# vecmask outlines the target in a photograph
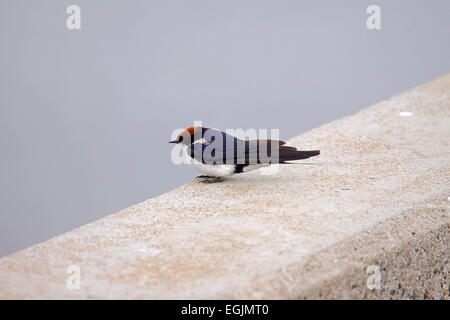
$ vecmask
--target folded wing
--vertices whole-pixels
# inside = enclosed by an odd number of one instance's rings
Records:
[[[191,145],[188,149],[189,156],[196,160],[205,164],[209,164],[213,165],[220,164],[237,164],[241,165],[260,164],[288,163],[287,161],[306,159],[320,154],[320,150],[304,151],[298,150],[294,147],[286,146],[286,142],[278,140],[241,140],[220,131],[220,136],[213,139],[195,143]]]

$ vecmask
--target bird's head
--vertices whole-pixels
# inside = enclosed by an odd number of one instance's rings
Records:
[[[202,132],[201,127],[193,126],[195,127],[190,127],[184,130],[179,134],[175,140],[169,141],[169,143],[173,143],[180,144],[188,145],[193,144],[196,139],[193,137],[201,138]]]

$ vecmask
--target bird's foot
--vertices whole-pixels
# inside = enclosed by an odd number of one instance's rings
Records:
[[[200,176],[196,178],[202,178],[201,182],[204,183],[215,183],[220,182],[224,180],[222,177],[203,176]]]
[[[200,175],[195,177],[197,179],[215,178],[214,177],[205,175]]]

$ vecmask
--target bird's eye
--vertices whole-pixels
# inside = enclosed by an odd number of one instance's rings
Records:
[[[183,136],[180,136],[178,142],[179,143],[183,141]]]

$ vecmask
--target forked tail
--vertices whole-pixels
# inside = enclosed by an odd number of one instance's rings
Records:
[[[279,163],[286,163],[286,161],[291,161],[305,159],[316,156],[320,154],[320,150],[316,150],[304,151],[298,150],[294,147],[282,146],[279,151]]]

